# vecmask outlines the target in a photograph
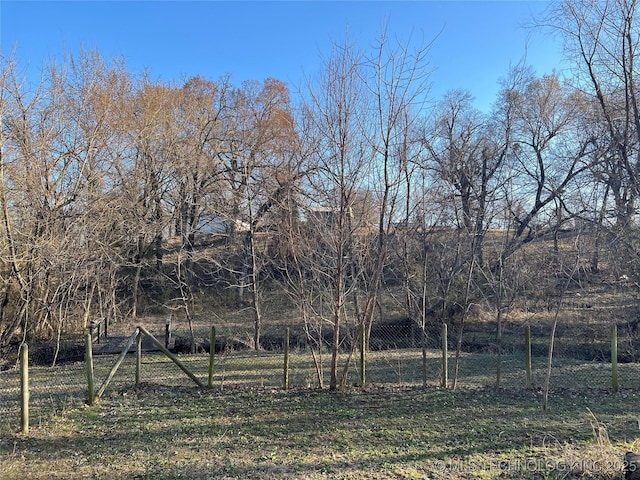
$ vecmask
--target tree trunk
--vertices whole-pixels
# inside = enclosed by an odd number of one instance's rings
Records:
[[[262,315],[260,298],[259,277],[259,270],[257,260],[257,256],[253,232],[250,231],[250,239],[251,271],[252,299],[254,314],[254,346],[255,350],[259,350],[261,347],[260,343],[261,339]]]
[[[344,273],[343,266],[341,261],[342,257],[342,252],[339,248],[339,259],[334,288],[334,299],[333,328],[332,353],[330,371],[330,383],[329,387],[332,392],[338,389],[338,367],[339,359],[340,337],[341,325],[343,316],[344,296]]]

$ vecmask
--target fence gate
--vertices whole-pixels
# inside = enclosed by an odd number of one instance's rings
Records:
[[[93,367],[92,335],[87,333],[86,344],[87,380],[88,386],[88,403],[92,406],[103,394],[134,343],[136,343],[136,366],[135,381],[136,387],[140,382],[141,362],[142,350],[141,345],[143,337],[148,338],[153,344],[157,348],[180,368],[200,388],[206,387],[185,365],[158,340],[142,326],[138,326],[128,339],[122,351],[105,379],[99,388],[95,391],[95,383]]]

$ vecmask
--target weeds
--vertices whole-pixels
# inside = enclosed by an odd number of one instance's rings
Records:
[[[591,410],[588,407],[587,410],[592,418],[591,425],[594,439],[594,443],[600,447],[611,447],[611,443],[609,437],[606,425],[598,420]]]

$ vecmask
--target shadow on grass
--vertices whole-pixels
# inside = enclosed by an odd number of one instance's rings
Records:
[[[15,435],[0,442],[0,468],[12,478],[256,478],[346,478],[433,477],[452,478],[447,466],[471,459],[496,467],[495,475],[501,474],[498,462],[522,461],[538,451],[557,452],[565,445],[592,441],[593,437],[592,413],[615,434],[614,442],[632,441],[638,433],[637,422],[630,422],[628,412],[634,409],[639,398],[632,392],[613,394],[598,392],[588,396],[564,392],[555,392],[552,412],[542,412],[540,394],[524,391],[413,389],[384,389],[366,393],[357,392],[335,393],[301,390],[286,392],[275,390],[242,391],[233,393],[200,392],[195,389],[148,386],[140,390],[124,390],[112,393],[97,406],[70,410],[25,438]]]

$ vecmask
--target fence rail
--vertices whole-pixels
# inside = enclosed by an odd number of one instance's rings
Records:
[[[290,349],[258,350],[224,349],[207,353],[168,355],[162,342],[155,339],[157,351],[136,355],[136,340],[143,335],[153,337],[145,328],[136,330],[124,353],[92,356],[93,372],[100,395],[117,396],[126,393],[137,385],[146,388],[194,387],[194,382],[201,388],[209,387],[223,391],[252,388],[316,388],[320,382],[328,384],[330,353],[325,351],[316,352],[315,361],[310,349],[298,346]],[[458,358],[447,341],[442,341],[440,349],[402,348],[368,351],[365,356],[354,355],[349,367],[347,386],[360,386],[364,376],[363,361],[366,357],[366,381],[368,385],[385,386],[422,386],[425,372],[427,387],[442,387],[471,388],[495,387],[498,356],[493,352],[461,352]],[[36,425],[49,419],[68,408],[74,408],[92,400],[88,386],[87,363],[78,361],[51,367],[32,365],[29,369],[29,408],[31,425]],[[559,356],[554,358],[551,376],[551,389],[567,389],[581,391],[640,390],[640,364],[631,362],[593,361]],[[521,349],[514,349],[500,355],[500,387],[510,389],[542,389],[547,372],[547,357],[528,353],[527,347],[529,336],[523,330]],[[21,426],[21,370],[16,367],[0,373],[0,433],[19,431]],[[216,345],[216,336],[211,332],[211,344]],[[119,360],[119,367],[115,373],[114,366]]]

